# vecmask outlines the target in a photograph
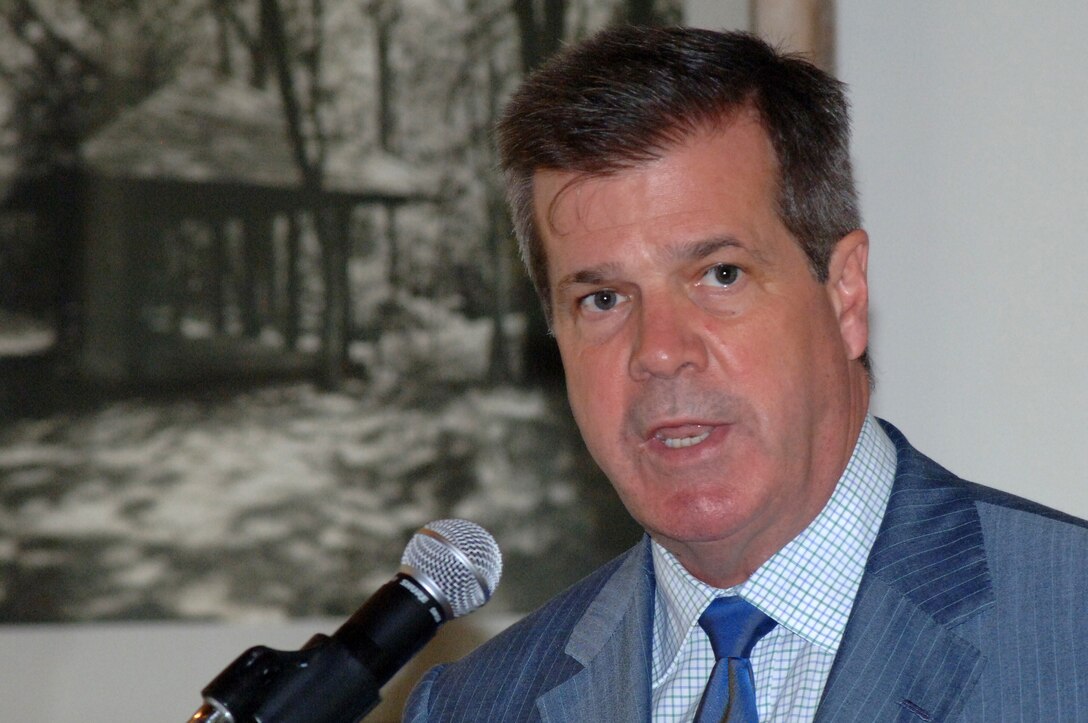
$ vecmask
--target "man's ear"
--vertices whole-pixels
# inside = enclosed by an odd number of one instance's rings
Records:
[[[826,287],[837,318],[841,335],[849,359],[858,359],[867,348],[869,335],[867,265],[869,244],[866,232],[859,229],[848,234],[837,242],[830,259]]]

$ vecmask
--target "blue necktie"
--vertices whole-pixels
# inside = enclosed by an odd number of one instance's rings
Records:
[[[749,658],[755,643],[776,625],[775,621],[738,596],[716,598],[701,616],[699,622],[710,638],[717,662],[713,669],[695,718],[695,723],[758,723],[753,674]]]

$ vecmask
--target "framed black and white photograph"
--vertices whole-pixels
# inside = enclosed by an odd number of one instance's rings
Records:
[[[585,452],[566,407],[557,355],[520,264],[496,176],[491,126],[517,80],[561,45],[610,22],[667,23],[680,21],[679,2],[626,0],[10,0],[0,11],[0,376],[0,622],[13,624],[137,620],[273,620],[347,613],[394,571],[410,534],[432,518],[471,518],[496,535],[508,565],[495,608],[522,613],[632,543],[638,532]]]

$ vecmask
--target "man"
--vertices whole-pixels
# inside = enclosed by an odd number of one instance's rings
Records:
[[[461,661],[431,671],[417,687],[406,711],[406,720],[675,721],[703,714],[717,675],[716,657],[738,660],[752,672],[728,678],[728,698],[750,695],[762,721],[891,721],[1088,720],[1088,529],[1085,522],[958,479],[913,449],[897,430],[869,416],[867,237],[860,227],[849,161],[847,108],[841,85],[804,61],[779,55],[750,35],[620,27],[565,51],[518,89],[499,127],[500,149],[519,241],[561,351],[572,410],[589,449],[648,538]],[[718,598],[743,602],[766,622],[743,653],[720,655],[704,614]],[[754,681],[754,693],[737,692],[741,680]]]

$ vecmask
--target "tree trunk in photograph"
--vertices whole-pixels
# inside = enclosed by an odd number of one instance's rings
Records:
[[[625,10],[625,21],[630,24],[635,25],[656,25],[660,24],[661,20],[656,10],[656,5],[655,0],[627,0]]]
[[[346,224],[340,220],[347,215],[341,209],[325,208],[316,213],[315,224],[321,242],[325,291],[325,307],[323,315],[322,349],[319,373],[319,381],[325,389],[334,390],[340,388],[343,384],[347,339],[345,325],[345,308],[348,302],[346,275]]]
[[[397,0],[373,0],[366,7],[367,14],[373,19],[376,45],[375,59],[378,83],[377,92],[378,98],[377,111],[378,137],[379,147],[384,151],[393,152],[392,142],[395,121],[393,101],[394,82],[392,65],[390,61],[391,49],[391,39],[393,28],[400,18],[400,8]]]
[[[229,234],[226,228],[227,219],[216,215],[210,222],[211,246],[208,281],[210,302],[212,307],[212,317],[215,334],[222,335],[227,332],[227,310],[228,298],[227,287],[230,282]]]
[[[268,319],[268,314],[271,304],[271,265],[268,257],[272,242],[272,227],[271,220],[263,211],[251,210],[243,214],[243,291],[241,300],[244,335],[248,338],[258,339]]]
[[[284,336],[286,349],[291,350],[295,349],[300,335],[301,325],[301,237],[302,231],[299,218],[298,211],[292,209],[286,215],[287,222],[286,259],[286,306]]]
[[[834,0],[751,0],[752,30],[761,37],[787,51],[801,53],[821,68],[829,72],[834,72],[834,25],[835,5]]]
[[[518,27],[523,73],[527,75],[558,48],[564,36],[566,0],[546,0],[542,3],[536,3],[531,0],[516,0],[513,5]],[[550,334],[543,312],[527,275],[521,273],[519,287],[516,292],[519,306],[525,310],[526,324],[523,351],[522,377],[528,381],[552,383],[562,379],[562,366],[557,346]]]
[[[492,261],[494,297],[495,301],[491,306],[492,338],[489,351],[488,381],[492,384],[501,385],[513,381],[513,374],[510,367],[509,346],[505,331],[504,322],[510,310],[510,284],[508,279],[510,235],[501,195],[489,193],[488,203],[490,220],[487,240],[488,256]]]
[[[318,382],[326,389],[335,390],[343,386],[347,339],[344,308],[350,303],[346,264],[346,224],[340,223],[338,216],[344,215],[323,206],[324,166],[324,139],[319,131],[314,134],[309,144],[303,128],[303,111],[299,92],[294,82],[283,13],[278,0],[260,0],[260,21],[264,40],[274,68],[287,126],[288,137],[301,178],[300,191],[314,218],[314,227],[324,264],[325,304],[323,317],[321,355],[318,371]],[[314,87],[320,87],[319,66],[314,59],[309,67]],[[312,122],[318,115],[312,111],[308,117]]]

